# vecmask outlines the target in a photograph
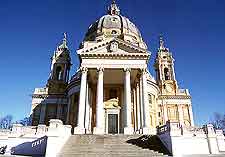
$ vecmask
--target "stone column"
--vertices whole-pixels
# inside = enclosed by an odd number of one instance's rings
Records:
[[[137,118],[137,125],[136,129],[137,133],[139,133],[141,126],[141,117],[140,102],[140,92],[139,81],[136,86],[136,93],[137,103],[136,104],[137,108],[136,106]]]
[[[91,134],[92,119],[92,91],[90,87],[89,89],[89,106],[90,104],[89,108],[90,106],[89,113],[89,124],[88,128],[89,128]]]
[[[82,72],[81,79],[80,92],[79,101],[78,116],[77,127],[75,127],[74,132],[74,134],[85,134],[85,128],[84,124],[85,114],[85,107],[86,93],[87,77],[87,68],[82,68],[81,71]]]
[[[39,124],[45,124],[45,120],[46,110],[46,104],[41,104],[41,110],[40,115]]]
[[[133,134],[133,130],[131,116],[131,89],[130,76],[131,78],[130,72],[131,74],[131,69],[127,68],[123,70],[125,71],[125,76],[124,91],[125,91],[124,94],[125,101],[124,104],[125,110],[124,115],[125,121],[124,134]]]
[[[140,110],[140,131],[139,129],[140,134],[144,133],[142,132],[143,126],[143,115],[144,111],[143,106],[143,85],[142,81],[143,83],[142,76],[140,76],[140,80],[139,84],[140,86],[139,85],[140,89],[139,87],[140,96],[139,94],[140,98],[139,96],[140,100],[139,102],[141,103],[139,104]]]
[[[194,120],[193,116],[192,105],[189,105],[189,113],[191,125],[192,126],[194,127]]]
[[[86,102],[85,117],[85,128],[87,133],[90,133],[89,126],[90,120],[89,122],[90,110],[89,93],[89,86],[87,82],[86,95]]]
[[[57,109],[57,119],[58,119],[62,120],[62,116],[63,106],[62,104],[58,104]]]
[[[179,117],[179,121],[182,126],[184,125],[184,119],[183,112],[182,105],[178,105],[178,111]]]
[[[147,83],[147,73],[146,69],[143,69],[142,72],[142,76],[143,92],[143,110],[144,108],[143,117],[143,134],[150,134],[151,130],[150,127],[150,111],[148,99]]]
[[[98,76],[97,89],[96,110],[96,127],[94,129],[94,134],[103,134],[105,133],[104,129],[105,131],[104,124],[105,120],[104,116],[105,114],[104,110],[103,93],[104,80],[103,82],[104,69],[102,68],[101,68],[96,69],[98,70]]]
[[[137,89],[133,88],[133,114],[134,118],[133,116],[134,120],[134,131],[138,130],[137,129],[137,115],[136,117],[137,113],[136,115],[137,111],[136,106],[136,90]]]

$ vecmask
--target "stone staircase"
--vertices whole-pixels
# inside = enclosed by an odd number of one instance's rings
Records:
[[[134,135],[130,136],[124,135],[72,135],[65,145],[61,151],[57,156],[60,157],[70,157],[74,156],[79,157],[95,157],[99,156],[108,157],[159,157],[165,156],[161,153],[145,148],[139,146],[140,142],[141,135]],[[134,143],[135,139],[139,140],[138,141],[137,144]]]

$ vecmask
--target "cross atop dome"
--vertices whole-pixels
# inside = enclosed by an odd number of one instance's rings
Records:
[[[120,15],[120,10],[118,6],[117,5],[115,0],[112,0],[112,4],[108,7],[108,13],[111,15]]]

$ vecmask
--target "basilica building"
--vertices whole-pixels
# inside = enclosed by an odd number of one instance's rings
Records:
[[[148,69],[148,65],[151,55],[137,27],[128,18],[121,15],[120,10],[114,0],[106,13],[89,27],[83,41],[77,51],[79,57],[80,63],[78,70],[73,74],[71,78],[69,76],[71,65],[70,51],[67,45],[66,33],[62,42],[55,51],[51,59],[51,66],[50,75],[44,88],[36,88],[32,96],[32,125],[44,124],[48,125],[50,119],[58,119],[62,120],[64,124],[72,125],[74,134],[156,134],[156,129],[158,126],[165,125],[167,121],[176,122],[185,127],[194,126],[191,98],[188,89],[180,89],[175,74],[174,59],[169,49],[165,46],[163,36],[159,40],[159,46],[155,61],[154,67],[149,67],[155,69],[155,79],[150,73]]]

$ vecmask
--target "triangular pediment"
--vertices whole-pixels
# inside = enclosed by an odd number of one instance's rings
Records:
[[[129,43],[117,38],[114,38],[106,40],[99,42],[93,42],[85,43],[84,48],[81,49],[77,51],[79,55],[86,54],[109,54],[107,53],[114,54],[125,54],[123,55],[132,54],[149,54],[149,52],[148,51],[137,46],[133,45],[130,43]]]

